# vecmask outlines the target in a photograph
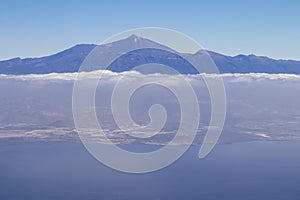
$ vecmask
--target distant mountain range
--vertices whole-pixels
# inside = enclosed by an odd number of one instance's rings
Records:
[[[85,58],[97,45],[91,44],[81,44],[53,55],[37,58],[28,58],[22,59],[18,58],[2,61],[0,61],[0,74],[44,74],[56,72],[56,73],[77,72],[82,63]],[[290,60],[277,60],[262,56],[248,55],[227,56],[211,51],[207,51],[216,64],[221,73],[267,73],[276,74],[280,73],[291,74],[300,74],[300,61]],[[172,67],[184,74],[193,74],[198,72],[193,67],[179,56],[175,54],[171,54],[166,51],[162,51],[150,49],[144,49],[130,53],[126,56],[127,60],[126,64],[121,59],[117,59],[109,68],[110,70],[118,72],[126,71],[135,66],[151,62],[158,62]],[[163,47],[163,46],[150,40],[133,35],[128,38],[104,45],[98,46],[100,51],[112,52],[125,45],[133,45],[136,47],[145,47],[149,46],[154,47]],[[203,51],[200,51],[194,54],[187,54],[194,60],[201,62],[200,58]],[[96,70],[97,68],[90,67],[89,71]]]

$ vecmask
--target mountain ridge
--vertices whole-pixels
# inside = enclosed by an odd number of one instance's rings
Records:
[[[18,57],[6,60],[0,61],[0,74],[13,74],[17,75],[30,74],[44,74],[56,72],[56,73],[77,72],[81,64],[89,53],[98,45],[92,44],[78,44],[72,47],[54,54],[46,56],[33,58],[20,58]],[[228,56],[213,51],[205,50],[200,50],[195,53],[188,55],[197,60],[200,54],[204,52],[204,51],[208,53],[214,61],[221,73],[266,73],[277,74],[281,73],[292,74],[300,74],[300,61],[294,60],[275,59],[264,56],[258,56],[253,54],[247,55],[241,54],[234,56]],[[102,45],[100,45],[100,49],[104,51],[115,51],[127,45],[133,45],[136,47],[162,47],[164,50],[169,48],[151,40],[133,35],[130,37],[120,40]],[[151,61],[156,62],[164,58],[164,56],[171,56],[167,54],[161,55],[157,52],[147,50],[131,55],[130,65],[135,66],[141,64],[141,58],[145,57],[145,60],[149,60],[146,56],[151,55]],[[175,57],[182,66],[176,66],[177,69],[180,69],[180,73],[186,74],[195,72],[182,62],[179,57]],[[118,62],[115,66],[111,66],[110,70],[120,72],[130,70],[130,67],[122,68],[122,62]],[[164,59],[164,64],[168,65],[169,63]],[[152,57],[159,57],[156,59]]]

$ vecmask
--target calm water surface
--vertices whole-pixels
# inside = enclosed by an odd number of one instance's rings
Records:
[[[46,200],[51,199],[145,199],[245,199],[300,199],[300,142],[250,142],[248,143],[241,143],[218,145],[210,155],[202,161],[197,158],[199,146],[192,146],[187,153],[173,165],[157,172],[139,175],[121,173],[104,166],[93,158],[80,143],[33,144],[0,146],[0,199],[42,199]],[[149,148],[145,146],[137,146],[136,148]]]

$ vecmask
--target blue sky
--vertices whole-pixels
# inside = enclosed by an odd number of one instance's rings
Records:
[[[1,0],[0,13],[0,60],[7,59],[14,57],[37,57],[52,54],[80,43],[99,43],[108,37],[119,32],[134,28],[151,26],[169,28],[182,32],[196,39],[204,48],[228,55],[247,54],[265,55],[273,58],[294,59],[300,60],[300,1],[277,0],[271,1],[254,0],[250,1],[235,1],[231,0],[221,1],[172,1],[162,0],[140,1],[131,0],[83,1],[66,1],[52,0],[47,1],[29,0],[25,1],[7,0]]]

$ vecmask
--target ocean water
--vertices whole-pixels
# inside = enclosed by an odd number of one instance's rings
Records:
[[[217,145],[211,154],[203,160],[199,160],[197,156],[200,146],[192,146],[177,162],[166,168],[156,172],[136,175],[123,173],[113,170],[101,164],[89,154],[81,143],[60,143],[9,145],[0,147],[0,198],[5,200],[16,199],[24,200],[31,199],[60,199],[64,200],[69,199],[166,199],[300,199],[300,142],[272,142],[247,142]],[[148,148],[147,146],[139,145],[135,148]]]

